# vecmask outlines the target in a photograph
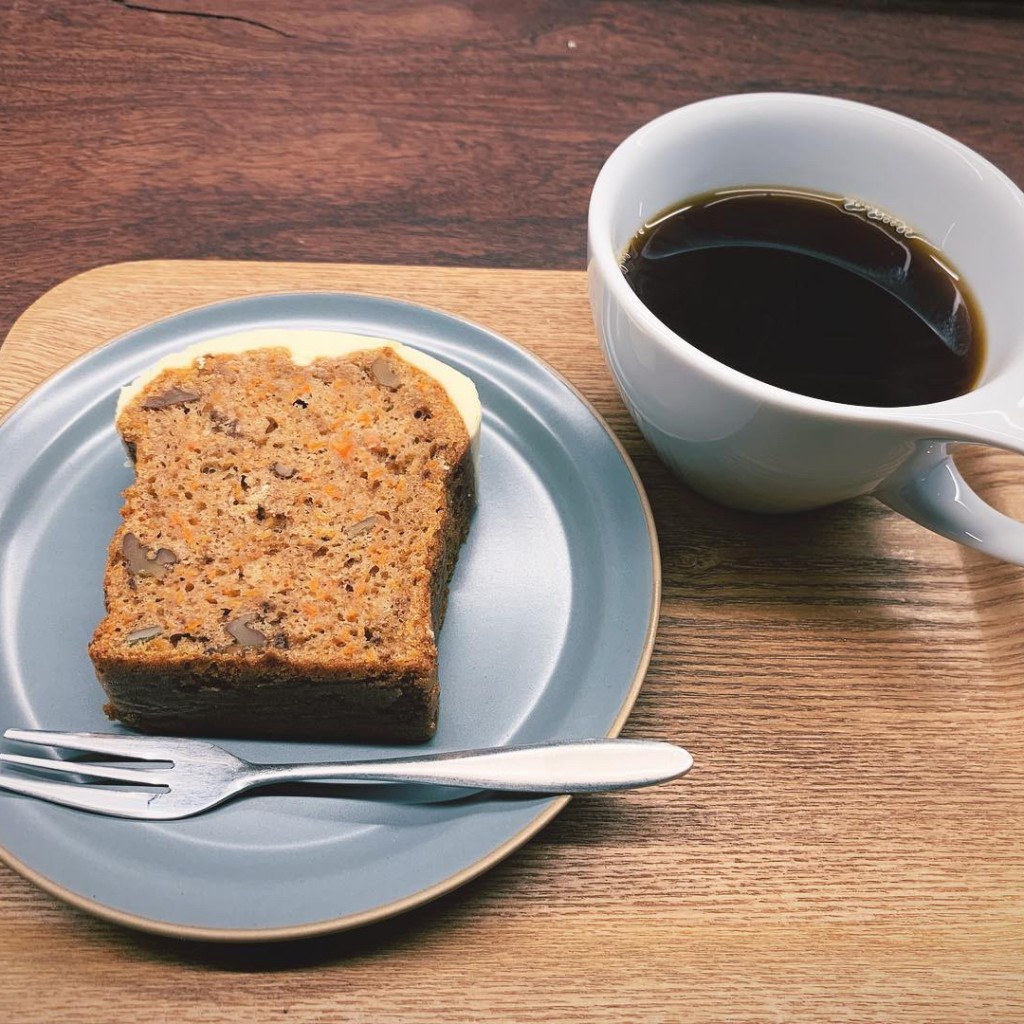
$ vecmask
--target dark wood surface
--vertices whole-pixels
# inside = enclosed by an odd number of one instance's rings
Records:
[[[147,937],[84,917],[0,868],[0,1018],[26,1024],[138,1021],[615,1021],[1016,1023],[1024,1019],[1024,806],[1020,610],[1024,573],[929,536],[869,500],[773,521],[720,510],[690,494],[660,467],[629,422],[593,345],[581,275],[562,275],[530,309],[519,287],[460,283],[449,305],[533,346],[580,385],[626,441],[650,493],[661,541],[666,597],[650,676],[627,731],[696,743],[702,769],[684,786],[578,801],[511,860],[437,904],[356,933],[274,947],[220,947]],[[466,3],[66,0],[0,0],[0,337],[35,298],[72,274],[120,260],[192,258],[582,270],[588,190],[604,158],[625,134],[658,113],[711,94],[768,89],[814,91],[880,104],[953,133],[1024,183],[1024,6],[1013,3]],[[982,493],[1021,517],[1024,493],[1013,459],[979,457],[971,466]],[[49,321],[62,343],[95,315],[81,298]]]
[[[588,190],[603,160],[619,140],[650,117],[695,99],[731,92],[778,89],[820,92],[876,103],[931,123],[976,148],[1017,180],[1024,180],[1024,10],[1016,3],[507,2],[408,3],[403,0],[152,0],[1,0],[0,10],[0,337],[34,297],[75,272],[113,261],[146,258],[227,258],[545,268],[581,268]]]

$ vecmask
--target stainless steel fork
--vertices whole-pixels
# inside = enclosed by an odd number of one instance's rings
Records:
[[[420,783],[479,789],[541,793],[592,793],[649,786],[681,776],[694,764],[687,750],[662,741],[607,739],[491,748],[368,761],[323,763],[259,764],[240,759],[215,744],[199,740],[100,733],[80,733],[9,729],[3,737],[18,743],[54,747],[85,753],[112,763],[1,753],[0,761],[18,771],[0,773],[0,788],[80,809],[120,817],[165,821],[197,814],[247,790],[276,783],[306,781]],[[52,782],[28,774],[53,772],[86,781]]]

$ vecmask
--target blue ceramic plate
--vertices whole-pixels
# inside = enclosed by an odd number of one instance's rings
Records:
[[[649,659],[658,612],[660,571],[652,519],[638,477],[607,425],[569,384],[526,351],[486,330],[436,311],[385,299],[323,293],[267,295],[201,308],[143,327],[85,356],[40,386],[0,426],[0,727],[111,731],[85,647],[102,613],[102,579],[106,549],[130,475],[113,423],[117,390],[146,366],[169,352],[219,334],[260,327],[324,327],[395,338],[447,361],[476,381],[483,407],[477,511],[451,587],[447,619],[440,637],[441,717],[432,750],[615,735],[632,706]],[[467,881],[516,849],[564,807],[568,798],[518,798],[479,793],[453,800],[450,792],[335,787],[251,796],[194,819],[154,824],[105,818],[0,792],[0,858],[46,890],[101,917],[154,932],[202,939],[251,940],[305,936],[367,923],[419,905]],[[262,761],[397,756],[403,748],[231,741],[223,745],[244,757]]]

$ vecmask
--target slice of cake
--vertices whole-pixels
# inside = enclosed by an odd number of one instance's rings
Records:
[[[121,393],[116,425],[135,463],[136,480],[124,493],[123,522],[111,542],[104,584],[107,613],[90,643],[90,654],[108,698],[107,716],[148,732],[297,739],[416,742],[432,737],[438,716],[437,634],[444,616],[448,583],[471,518],[480,406],[473,383],[449,366],[394,341],[325,331],[261,330],[207,341],[162,361]]]

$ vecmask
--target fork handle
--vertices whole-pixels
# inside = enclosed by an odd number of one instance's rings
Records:
[[[606,739],[492,748],[363,762],[317,763],[258,766],[258,784],[315,780],[420,783],[503,791],[543,793],[583,793],[622,790],[652,785],[686,774],[694,761],[686,750],[665,741]]]

